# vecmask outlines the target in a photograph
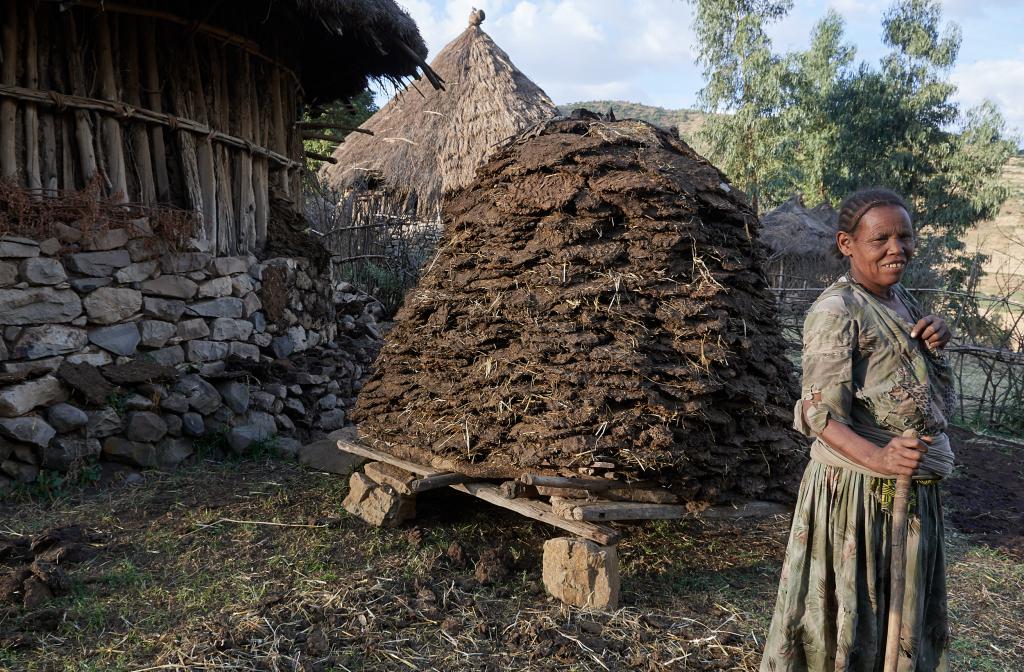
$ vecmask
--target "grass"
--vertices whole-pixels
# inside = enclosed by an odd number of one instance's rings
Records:
[[[755,670],[772,608],[788,525],[784,515],[754,524],[663,522],[631,527],[620,545],[624,606],[615,613],[587,613],[557,604],[542,590],[540,547],[552,530],[448,491],[420,497],[417,528],[371,529],[342,512],[343,479],[304,471],[290,462],[264,459],[241,462],[207,462],[175,474],[149,476],[141,487],[117,486],[52,501],[21,501],[0,512],[10,530],[22,534],[81,521],[105,534],[105,548],[97,558],[71,568],[72,591],[36,612],[0,611],[0,669],[56,672],[92,670],[398,670],[402,669]],[[953,534],[949,542],[954,671],[1024,669],[1024,564]],[[511,573],[502,583],[481,586],[474,577],[474,564],[485,549],[507,548]],[[456,542],[464,550],[465,563],[448,552]]]

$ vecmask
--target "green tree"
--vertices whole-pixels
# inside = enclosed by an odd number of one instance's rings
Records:
[[[349,101],[338,101],[325,105],[316,106],[307,110],[303,116],[303,122],[335,125],[340,128],[311,129],[310,132],[327,136],[328,138],[307,139],[303,141],[305,151],[329,157],[341,142],[351,131],[347,129],[359,126],[375,113],[378,109],[369,90],[365,90]],[[307,167],[310,172],[315,172],[321,165],[321,161],[307,157]]]

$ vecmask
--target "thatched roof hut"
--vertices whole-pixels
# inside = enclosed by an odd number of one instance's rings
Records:
[[[300,173],[303,168],[302,128],[296,124],[305,102],[347,98],[363,90],[369,77],[398,81],[416,74],[417,66],[425,66],[426,48],[413,21],[391,0],[224,0],[214,3],[191,0],[75,0],[67,2],[8,0],[2,10],[0,45],[0,176],[36,193],[54,196],[100,181],[104,195],[144,205],[163,204],[194,210],[202,214],[199,236],[213,252],[228,254],[258,250],[266,240],[272,201],[279,200],[301,213]]]
[[[434,90],[420,81],[401,93],[362,125],[376,135],[352,134],[333,153],[337,163],[324,169],[329,185],[340,190],[382,188],[388,195],[385,206],[392,211],[436,217],[442,196],[471,182],[477,168],[489,158],[496,144],[537,123],[558,114],[550,98],[512,63],[507,54],[482,29],[483,11],[473,11],[467,29],[440,51],[430,66],[445,82],[445,90]]]
[[[763,215],[759,237],[769,250],[766,268],[770,281],[776,286],[783,287],[810,283],[814,286],[829,281],[843,271],[845,265],[833,254],[837,230],[838,213],[826,202],[809,209],[805,207],[801,196],[795,194],[783,204]]]

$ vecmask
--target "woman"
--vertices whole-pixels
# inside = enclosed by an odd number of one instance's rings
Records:
[[[810,308],[804,326],[802,398],[794,408],[795,428],[815,439],[800,488],[772,622],[760,672],[881,672],[884,655],[888,599],[892,496],[896,475],[913,475],[907,544],[907,575],[899,672],[946,671],[948,634],[942,513],[938,481],[951,472],[953,457],[944,430],[953,405],[950,370],[940,350],[950,340],[950,330],[940,316],[926,315],[899,282],[914,251],[914,233],[908,207],[898,195],[887,189],[865,189],[849,195],[840,208],[837,251],[849,261],[849,272],[827,288]],[[908,428],[916,431],[920,439],[901,436]]]

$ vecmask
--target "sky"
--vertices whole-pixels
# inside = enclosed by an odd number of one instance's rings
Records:
[[[560,104],[587,100],[617,99],[669,108],[695,108],[702,83],[701,69],[696,64],[690,5],[684,0],[398,0],[417,23],[430,51],[429,60],[465,28],[472,7],[484,9],[487,16],[482,26],[520,69]],[[1024,22],[1024,3],[1020,0],[942,0],[944,20],[958,24],[962,32],[960,56],[949,77],[958,85],[957,100],[967,108],[988,99],[995,103],[1016,133],[1024,135],[1024,40],[1019,35]],[[845,19],[847,41],[857,47],[857,59],[876,63],[883,54],[880,18],[889,0],[794,0],[794,8],[785,20],[771,27],[770,34],[777,52],[806,48],[813,25],[832,7]],[[380,93],[377,102],[387,100],[388,93]]]

